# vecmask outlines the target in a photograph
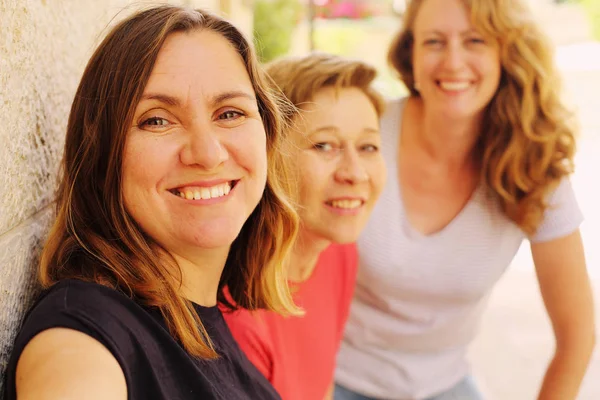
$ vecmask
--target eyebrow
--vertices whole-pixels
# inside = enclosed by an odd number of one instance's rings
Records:
[[[473,34],[473,33],[481,35],[479,34],[482,34],[475,29],[471,28],[472,29],[469,29],[459,32],[461,36],[462,35]],[[447,33],[437,30],[426,30],[421,32],[424,34],[429,34],[444,35]]]
[[[238,98],[244,98],[252,101],[256,101],[256,97],[244,91],[239,90],[230,91],[226,92],[213,96],[210,100],[213,105],[217,105],[227,100]]]
[[[364,133],[375,134],[380,134],[380,130],[371,128],[364,128],[363,131]]]
[[[164,94],[156,93],[149,93],[147,94],[143,94],[141,100],[140,98],[140,103],[141,101],[150,100],[155,100],[166,104],[172,106],[179,107],[181,106],[181,102],[179,98],[172,96]]]
[[[245,98],[252,101],[256,101],[255,97],[243,91],[235,90],[224,92],[213,96],[208,100],[214,107],[228,100],[238,98]],[[141,101],[149,100],[153,100],[161,102],[170,106],[182,108],[183,104],[180,98],[173,96],[165,94],[159,93],[148,93],[142,95]]]
[[[339,129],[337,127],[331,126],[323,126],[309,132],[307,136],[309,137],[315,134],[322,133],[335,133],[335,134],[339,133]],[[380,134],[380,130],[367,127],[361,130],[362,133],[375,134]]]

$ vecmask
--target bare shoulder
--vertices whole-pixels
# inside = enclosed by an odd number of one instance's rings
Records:
[[[125,377],[119,364],[110,351],[95,339],[83,333],[71,329],[61,328],[52,328],[37,334],[25,347],[18,361],[16,372],[16,383],[17,395],[20,400],[71,399],[127,399],[127,389]]]

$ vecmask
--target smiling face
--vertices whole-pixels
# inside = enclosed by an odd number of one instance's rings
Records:
[[[303,231],[319,238],[338,243],[347,243],[355,241],[364,226],[383,187],[386,174],[383,158],[379,151],[380,141],[378,115],[371,101],[359,88],[342,88],[336,93],[335,89],[327,87],[320,90],[303,109],[302,116],[297,119],[292,138],[295,145],[292,150],[295,170],[299,179],[299,214],[301,218]]]
[[[267,172],[266,138],[253,87],[242,59],[228,41],[218,34],[208,30],[197,30],[184,33],[175,33],[169,36],[161,49],[141,100],[136,108],[132,126],[126,139],[122,169],[122,189],[126,209],[143,231],[173,255],[188,256],[204,249],[228,249],[247,219],[258,203],[265,188]]]
[[[491,40],[475,30],[470,21],[468,11],[461,0],[425,0],[421,5],[414,21],[413,34],[412,65],[416,86],[425,104],[437,113],[449,118],[475,117],[481,114],[492,99],[499,85],[501,73],[501,64],[498,46]]]

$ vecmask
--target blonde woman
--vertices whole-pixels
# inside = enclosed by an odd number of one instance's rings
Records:
[[[356,275],[357,257],[354,243],[366,223],[383,188],[386,174],[383,157],[380,152],[379,118],[383,109],[383,102],[371,86],[376,74],[375,68],[362,62],[324,53],[314,53],[301,57],[285,57],[267,65],[267,72],[291,102],[302,110],[285,133],[290,145],[286,150],[291,162],[291,171],[297,182],[297,206],[301,224],[286,271],[293,288],[294,301],[306,312],[302,317],[290,318],[268,311],[253,312],[244,310],[224,314],[234,336],[247,356],[266,377],[285,400],[321,400],[331,398],[336,357],[352,297]]]
[[[465,353],[474,336],[488,296],[525,239],[529,240],[542,295],[556,336],[556,348],[539,391],[539,399],[575,400],[595,343],[592,299],[579,229],[582,217],[570,183],[575,141],[569,114],[560,101],[550,48],[521,0],[413,0],[408,3],[403,27],[390,49],[390,61],[410,91],[410,97],[390,102],[381,123],[383,153],[389,171],[394,171],[358,243],[359,267],[356,290],[338,360],[336,399],[481,399],[481,395],[472,381]]]
[[[93,55],[83,75],[72,106],[67,129],[62,172],[57,201],[57,218],[42,254],[39,277],[46,290],[29,313],[18,335],[7,370],[4,399],[165,399],[279,399],[278,394],[238,348],[217,306],[225,286],[238,307],[295,312],[283,275],[282,262],[295,237],[298,217],[282,194],[280,137],[283,120],[277,103],[285,103],[268,85],[246,40],[232,24],[204,11],[165,5],[137,12],[113,28]]]

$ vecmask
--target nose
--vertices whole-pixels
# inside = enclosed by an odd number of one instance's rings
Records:
[[[356,184],[367,181],[369,180],[369,176],[357,151],[352,148],[344,148],[341,155],[335,175],[335,179],[340,183],[349,184]]]
[[[444,65],[447,69],[452,70],[457,70],[461,68],[464,64],[464,50],[461,43],[455,40],[449,43],[446,47],[444,53]]]
[[[189,132],[184,145],[181,150],[180,157],[181,162],[185,165],[195,165],[207,170],[214,170],[228,160],[229,154],[218,132],[208,123],[204,124],[197,124]]]

